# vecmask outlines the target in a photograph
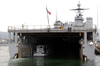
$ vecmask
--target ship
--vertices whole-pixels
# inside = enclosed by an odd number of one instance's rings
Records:
[[[18,58],[30,57],[39,56],[49,56],[58,57],[62,57],[77,58],[82,60],[86,59],[93,60],[94,58],[94,54],[95,48],[92,46],[95,46],[95,42],[96,28],[93,27],[93,19],[92,17],[88,17],[86,18],[86,22],[84,22],[84,19],[82,13],[83,10],[87,10],[89,9],[80,8],[81,5],[80,2],[77,4],[78,8],[74,9],[70,9],[77,12],[77,14],[75,16],[75,21],[73,22],[67,22],[63,23],[60,21],[55,21],[55,22],[53,26],[49,25],[49,28],[48,25],[44,26],[45,25],[38,26],[34,25],[30,26],[26,25],[27,26],[21,25],[23,26],[8,26],[9,37],[9,41],[11,38],[11,34],[13,34],[13,38],[15,42],[14,43],[10,43],[9,46],[10,58],[13,58],[15,54],[18,55]]]

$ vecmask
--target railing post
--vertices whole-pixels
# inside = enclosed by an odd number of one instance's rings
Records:
[[[27,26],[27,31],[28,29],[28,24]]]
[[[87,44],[87,32],[84,32],[84,44]]]
[[[93,36],[93,41],[95,41],[95,32],[93,32],[92,38]]]
[[[11,42],[11,32],[7,33],[10,35],[8,35],[9,37],[9,45]]]
[[[33,24],[33,28],[34,30],[34,26]]]
[[[41,24],[40,26],[40,31],[41,29]]]
[[[12,26],[11,29],[12,31]]]
[[[8,32],[9,30],[9,25],[8,27]]]

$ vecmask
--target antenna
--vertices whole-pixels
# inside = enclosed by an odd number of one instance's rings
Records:
[[[57,12],[57,8],[56,11],[56,21],[58,21]]]
[[[97,36],[98,34],[98,3],[97,5]]]
[[[97,29],[98,27],[98,3],[97,5]]]
[[[72,9],[70,10],[77,11],[77,14],[79,14],[75,16],[83,16],[82,13],[84,13],[80,11],[87,10],[89,9],[87,8],[88,9],[80,8],[81,5],[79,0],[79,3],[77,4],[78,8],[74,9]]]

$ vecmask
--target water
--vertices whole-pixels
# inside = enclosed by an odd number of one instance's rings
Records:
[[[55,57],[57,58],[53,57],[39,57],[25,58],[14,59],[10,59],[9,54],[9,47],[7,46],[0,46],[0,66],[100,66],[100,56],[98,55],[99,56],[95,56],[94,60],[82,61],[77,59],[73,59],[72,57],[72,59],[64,58],[60,57],[60,58]]]

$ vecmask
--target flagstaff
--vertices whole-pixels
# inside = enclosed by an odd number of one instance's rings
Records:
[[[48,24],[48,28],[50,28],[49,25],[49,21],[48,10],[47,12],[47,16]],[[47,7],[46,5],[46,9],[47,11]]]
[[[48,28],[50,28],[49,22],[49,18],[48,14],[51,15],[51,12],[49,12],[46,5],[47,16],[48,24]]]

